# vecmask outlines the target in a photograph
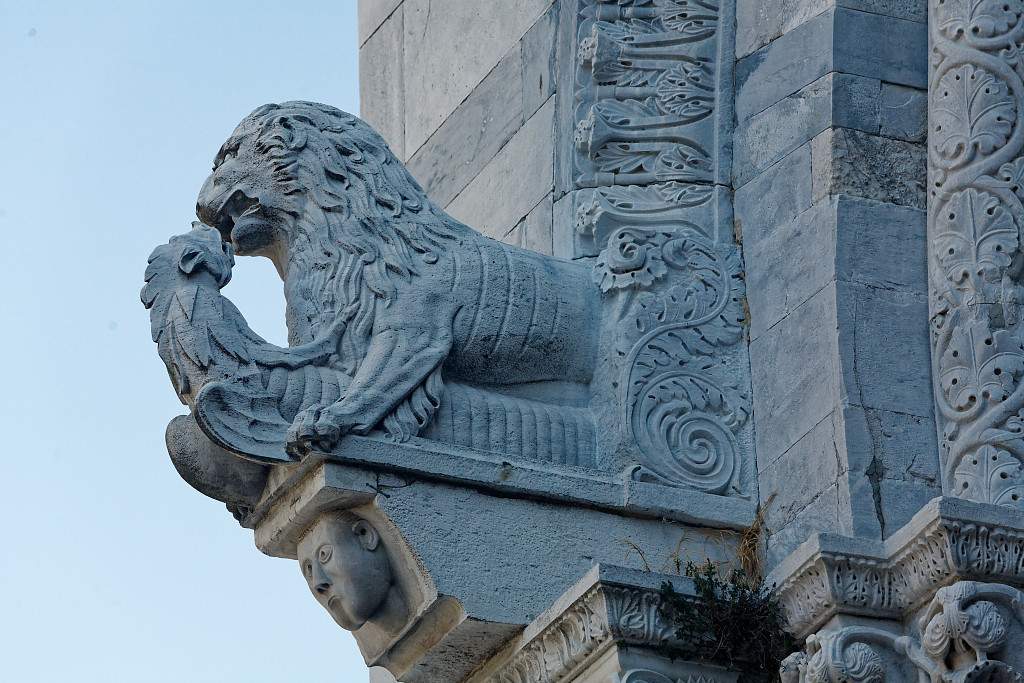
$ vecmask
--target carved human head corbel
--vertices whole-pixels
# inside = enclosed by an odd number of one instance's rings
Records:
[[[357,631],[370,622],[385,632],[399,629],[407,620],[407,609],[380,534],[369,521],[349,512],[332,512],[321,515],[299,542],[297,555],[302,572],[313,595],[339,625],[346,630]]]

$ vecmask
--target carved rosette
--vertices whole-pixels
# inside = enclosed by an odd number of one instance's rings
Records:
[[[741,471],[749,439],[744,433],[750,412],[749,365],[743,352],[744,290],[739,252],[732,238],[728,191],[717,183],[722,107],[717,94],[723,86],[721,60],[724,39],[720,24],[732,22],[730,8],[708,0],[579,0],[574,174],[577,239],[583,253],[596,256],[593,278],[617,311],[615,353],[622,364],[620,379],[613,384],[624,408],[623,427],[637,455],[636,478],[718,494],[743,492]]]
[[[930,0],[929,153],[929,223],[933,378],[939,422],[944,491],[950,496],[1024,509],[1024,423],[1021,412],[1024,407],[1024,332],[1020,320],[1021,282],[1020,220],[1024,215],[1024,134],[1019,121],[1024,112],[1023,5],[1019,0]]]

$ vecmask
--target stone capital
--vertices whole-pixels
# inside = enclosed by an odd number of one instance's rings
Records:
[[[674,629],[661,612],[661,585],[666,582],[685,597],[694,595],[693,582],[679,576],[625,569],[617,566],[596,565],[480,669],[467,679],[467,683],[531,683],[535,681],[608,681],[616,683],[673,683],[677,681],[695,680],[735,683],[739,673],[717,666],[673,659],[670,648],[674,640]]]
[[[777,567],[768,578],[768,584],[775,585],[793,633],[803,639],[837,616],[877,618],[900,621],[933,598],[937,590],[961,580],[991,581],[1013,585],[1024,585],[1024,519],[1013,509],[940,496],[931,501],[906,525],[883,542],[828,534],[817,534],[804,543]]]

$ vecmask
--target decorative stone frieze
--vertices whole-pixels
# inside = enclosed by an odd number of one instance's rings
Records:
[[[604,329],[602,352],[607,364],[595,379],[601,394],[618,396],[616,401],[597,401],[603,424],[603,458],[615,468],[638,462],[634,477],[724,495],[748,495],[753,485],[751,446],[749,369],[743,342],[746,322],[741,260],[732,236],[731,192],[719,183],[728,183],[732,56],[732,4],[691,0],[607,2],[603,0],[578,1],[572,194],[575,219],[575,256],[594,256],[593,277],[620,322]]]
[[[943,497],[934,499],[905,526],[883,542],[824,534],[817,535],[802,545],[773,572],[768,581],[775,585],[792,630],[799,637],[805,637],[837,615],[855,615],[900,620],[931,599],[937,590],[958,580],[969,579],[1024,585],[1024,521],[1014,512],[989,505]]]
[[[615,683],[704,683],[736,681],[737,673],[717,666],[671,659],[668,652],[674,642],[674,630],[661,613],[660,582],[668,582],[682,595],[693,595],[692,582],[677,576],[634,571],[600,564],[592,569],[487,664],[467,679],[467,683],[545,683],[565,680],[608,681]]]
[[[724,141],[719,138],[719,126],[728,126],[731,107],[731,61],[733,12],[730,1],[686,0],[579,0],[574,181],[577,187],[597,187],[617,185],[641,185],[671,181],[710,183],[727,181],[729,159],[722,155]]]
[[[792,655],[783,662],[781,676],[784,683],[832,683],[843,681],[858,683],[880,683],[884,681],[1024,681],[1020,672],[1024,658],[1018,646],[1024,636],[1024,593],[1015,588],[1001,584],[961,581],[939,589],[924,611],[903,630],[864,625],[849,625],[808,636],[805,651]]]
[[[1024,23],[1021,3],[992,0],[929,0],[930,45],[928,160],[928,219],[930,258],[933,382],[941,442],[943,489],[947,495],[1024,509],[1024,437],[1024,381],[1024,334],[1021,327],[1020,219],[1024,214],[1024,129],[1019,125],[1024,107]]]

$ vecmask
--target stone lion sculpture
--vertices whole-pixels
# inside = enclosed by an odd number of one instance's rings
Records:
[[[485,416],[502,412],[500,429],[518,433],[509,414],[537,422],[538,441],[564,440],[577,460],[594,450],[590,413],[564,398],[583,394],[594,368],[599,295],[586,267],[499,243],[458,222],[434,204],[374,130],[356,117],[320,103],[291,102],[261,106],[244,119],[222,146],[197,201],[197,215],[240,255],[262,255],[272,260],[284,282],[290,345],[306,350],[337,334],[335,353],[324,363],[346,376],[344,390],[308,404],[292,419],[286,441],[293,458],[313,449],[331,449],[342,435],[382,429],[399,440],[422,432],[441,407],[448,383],[483,387],[485,396],[464,394],[466,410],[453,409],[443,428],[455,434],[483,403]],[[242,415],[257,425],[251,386],[219,379],[223,390],[216,392],[222,412]],[[247,449],[227,439],[221,445],[244,455]],[[464,438],[476,447],[477,434]],[[480,432],[479,422],[467,430]]]

